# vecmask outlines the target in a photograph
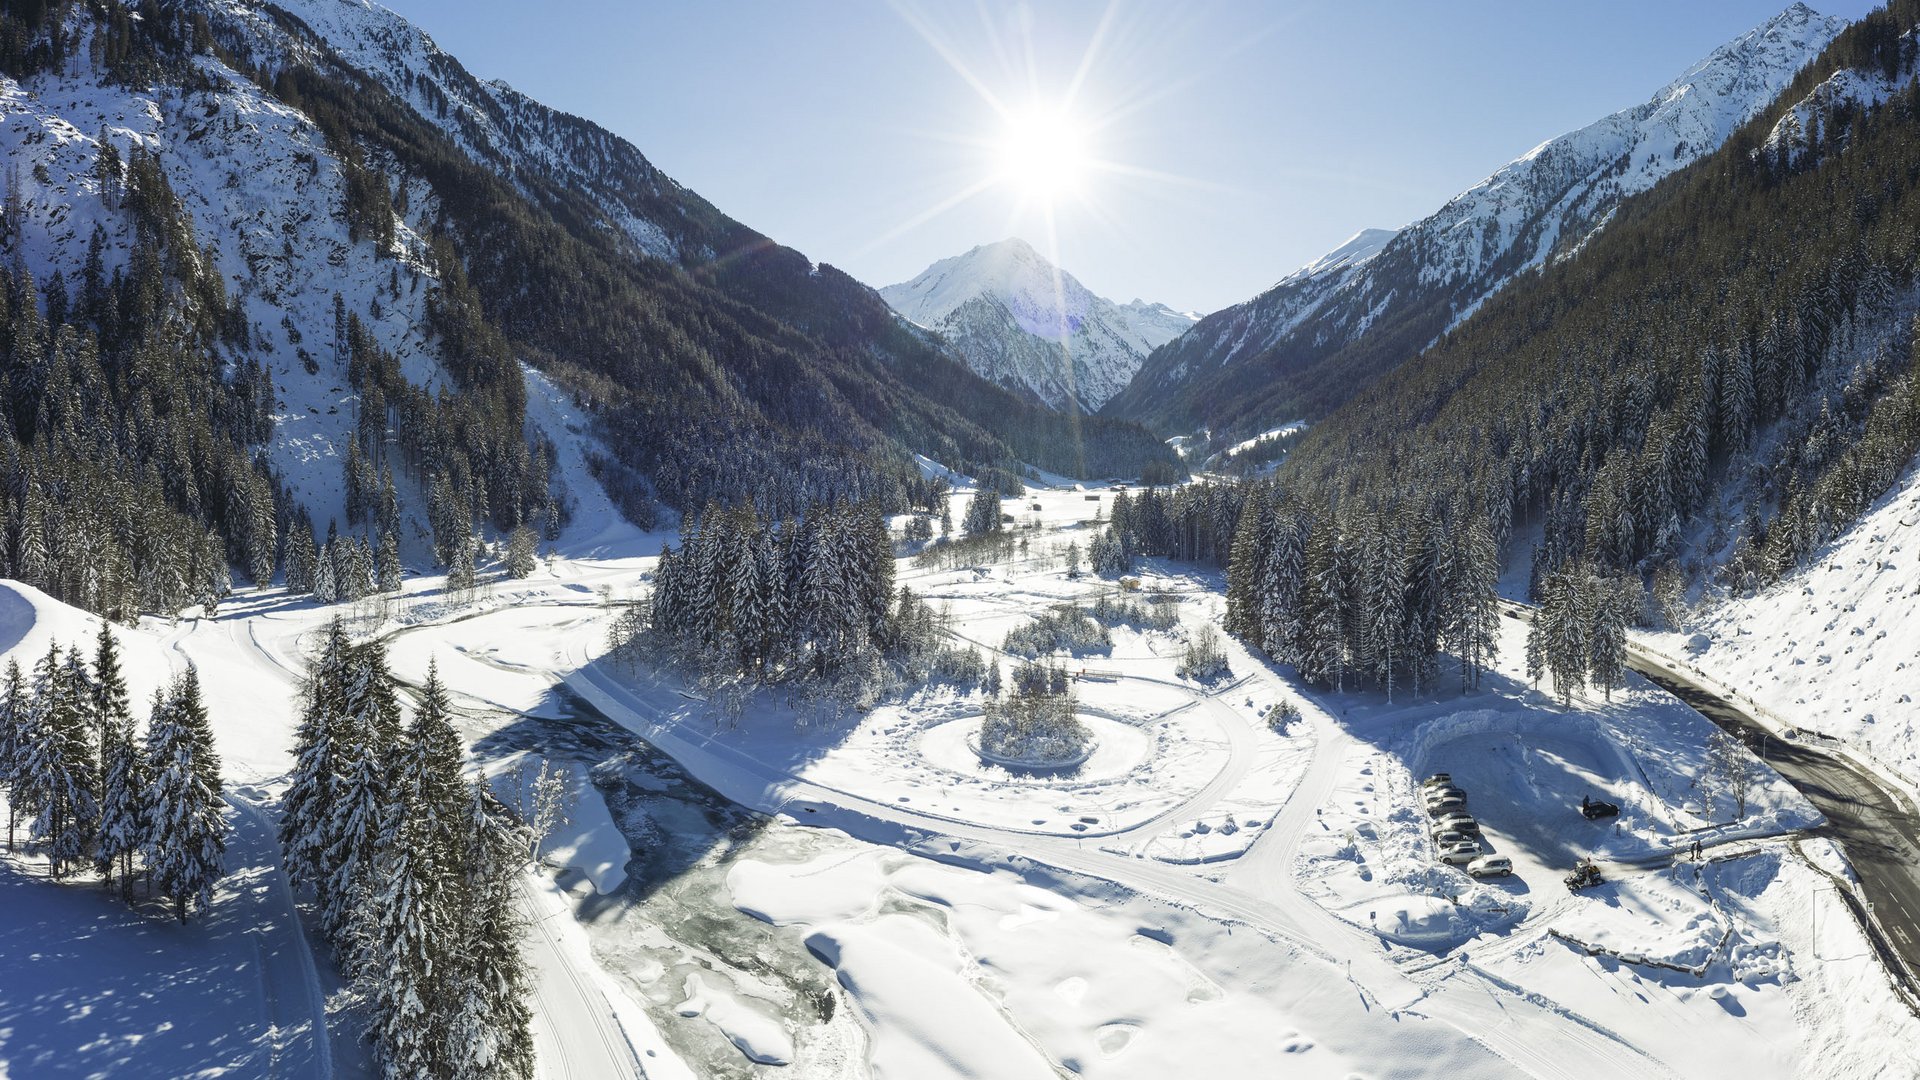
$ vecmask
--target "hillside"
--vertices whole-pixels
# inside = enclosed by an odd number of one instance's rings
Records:
[[[1123,306],[1098,296],[1018,238],[976,247],[965,254],[938,261],[909,281],[881,288],[880,295],[902,316],[941,335],[976,373],[1054,408],[1093,412],[1129,383],[1149,352],[1189,329],[1194,320],[1163,305],[1136,300]]]
[[[1684,594],[1741,595],[1780,579],[1845,530],[1896,481],[1920,446],[1920,401],[1914,371],[1920,190],[1909,166],[1916,148],[1915,24],[1920,8],[1901,3],[1846,30],[1768,109],[1734,133],[1727,145],[1621,209],[1578,259],[1559,262],[1501,292],[1427,353],[1378,382],[1310,431],[1280,472],[1280,484],[1309,505],[1338,498],[1352,526],[1372,517],[1480,522],[1532,576],[1534,596],[1550,573],[1565,569],[1652,589],[1643,618],[1675,620]]]
[[[1170,432],[1206,428],[1228,442],[1294,418],[1323,416],[1377,376],[1414,356],[1513,280],[1579,251],[1611,221],[1622,202],[1719,147],[1733,131],[1771,102],[1803,66],[1847,24],[1797,4],[1714,51],[1644,102],[1542,144],[1506,165],[1431,215],[1394,233],[1372,229],[1245,303],[1215,313],[1149,358],[1130,386],[1107,404],[1106,414],[1141,419]]]
[[[197,0],[176,4],[38,4],[6,13],[0,94],[10,118],[0,138],[5,189],[6,341],[18,490],[31,492],[11,513],[35,520],[36,548],[12,545],[6,570],[87,606],[162,610],[224,591],[219,554],[256,581],[274,576],[284,541],[299,529],[396,538],[411,564],[444,563],[467,531],[504,533],[524,524],[561,542],[589,475],[642,527],[662,512],[750,498],[781,513],[833,498],[873,498],[902,509],[919,477],[912,452],[969,470],[1026,463],[1064,474],[1132,473],[1172,455],[1138,426],[1066,419],[974,375],[935,340],[898,320],[872,290],[735,222],[652,167],[637,149],[598,127],[476,78],[393,12],[350,0],[308,0],[286,7]],[[527,366],[541,370],[591,418],[581,430],[557,429],[527,412]],[[105,552],[76,558],[82,524],[132,500],[143,510]],[[142,528],[164,579],[126,584]],[[36,393],[51,382],[80,389],[74,409],[48,411]],[[61,582],[38,565],[40,549],[77,568],[85,582]],[[70,483],[83,469],[130,489],[92,507],[104,485]]]

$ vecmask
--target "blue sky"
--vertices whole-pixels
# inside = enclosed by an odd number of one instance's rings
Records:
[[[913,276],[934,260],[1013,234],[1058,251],[1062,264],[1095,291],[1122,302],[1137,296],[1207,312],[1248,297],[1362,229],[1413,221],[1539,142],[1645,99],[1703,55],[1786,7],[1785,0],[1434,3],[1423,0],[1315,3],[770,0],[672,4],[593,0],[531,4],[489,0],[387,0],[483,78],[495,78],[628,137],[658,166],[746,224],[879,287]],[[1073,193],[1037,200],[1018,182],[995,182],[1006,125],[988,97],[1011,109],[1056,108],[1069,92],[1083,156],[1116,166],[1085,169]],[[1856,19],[1874,6],[1864,0],[1814,0],[1815,9]]]

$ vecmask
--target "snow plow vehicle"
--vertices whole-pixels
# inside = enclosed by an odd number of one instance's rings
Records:
[[[1603,879],[1596,864],[1590,858],[1581,860],[1572,873],[1565,876],[1564,881],[1570,892],[1575,892],[1601,884]]]

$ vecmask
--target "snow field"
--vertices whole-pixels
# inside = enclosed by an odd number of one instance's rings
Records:
[[[1505,1075],[1496,1063],[1470,1047],[1450,1044],[1426,1022],[1368,1011],[1338,977],[1254,932],[1233,935],[1188,912],[1094,888],[1095,882],[1054,878],[1041,887],[1008,870],[944,865],[895,852],[834,842],[834,852],[798,862],[741,861],[727,874],[727,889],[740,909],[799,934],[848,991],[875,1033],[874,1074],[887,1078],[1050,1077],[1057,1066],[1094,1079],[1196,1075],[1444,1075],[1446,1069],[1467,1067],[1472,1075]]]

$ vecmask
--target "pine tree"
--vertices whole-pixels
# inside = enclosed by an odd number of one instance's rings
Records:
[[[83,664],[67,662],[56,644],[36,666],[33,689],[35,724],[25,766],[31,787],[16,794],[34,815],[29,835],[47,854],[54,878],[62,877],[71,865],[90,856],[99,820],[97,754],[92,746],[87,715],[87,680]]]
[[[209,790],[217,793],[222,790],[221,761],[216,748],[207,710],[204,705],[196,666],[190,666],[175,680],[171,696],[172,717],[185,731],[193,744],[195,768],[202,783]]]
[[[311,593],[321,604],[331,604],[339,600],[342,595],[336,572],[337,541],[330,541],[318,550]]]
[[[521,579],[531,576],[536,566],[538,535],[530,526],[523,524],[514,528],[508,540],[505,570],[510,578]]]
[[[447,993],[465,944],[458,936],[457,886],[467,838],[459,827],[467,796],[461,777],[461,744],[450,723],[450,708],[435,666],[430,667],[420,706],[405,739],[395,777],[380,814],[381,829],[368,908],[362,912],[361,979],[372,1008],[368,1035],[388,1076],[397,1078],[448,1074],[445,1058],[454,1053],[451,1025],[454,1002]]]
[[[293,530],[288,539],[286,555],[286,590],[293,594],[318,593],[316,578],[319,561],[311,528],[303,522]]]
[[[518,896],[518,879],[528,844],[514,829],[488,810],[493,799],[482,782],[471,784],[466,820],[468,861],[461,894],[459,940],[464,944],[462,962],[454,976],[451,1047],[456,1051],[448,1072],[459,1080],[525,1080],[534,1072],[530,1006],[526,1005],[532,983],[519,947],[525,927]]]
[[[219,789],[206,784],[207,765],[199,759],[207,748],[191,714],[197,703],[197,692],[190,697],[183,679],[149,721],[147,762],[151,777],[144,798],[150,828],[144,853],[155,891],[173,902],[177,918],[184,923],[194,903],[203,909],[211,904],[212,888],[220,876],[227,829]]]
[[[382,822],[380,816],[391,775],[390,761],[399,736],[400,714],[382,644],[376,640],[354,648],[348,670],[340,718],[344,735],[340,786],[328,827],[329,846],[323,859],[327,880],[321,892],[321,925],[344,957],[354,956],[347,932],[356,906],[365,901]]]
[[[352,649],[342,622],[336,618],[329,627],[323,648],[311,670],[302,694],[303,714],[295,735],[295,766],[282,805],[279,833],[288,876],[296,887],[309,887],[322,894],[328,881],[327,851],[331,848],[334,808],[341,797],[347,763],[345,695]]]
[[[140,848],[144,837],[140,800],[145,780],[141,758],[133,742],[133,721],[126,683],[120,667],[116,640],[104,620],[99,628],[91,687],[91,710],[95,740],[100,752],[99,773],[101,780],[101,822],[95,859],[98,869],[110,884],[117,869],[121,876],[123,895],[129,892],[133,857]]]
[[[8,849],[13,851],[15,843],[16,814],[24,807],[23,792],[31,789],[31,781],[26,771],[27,751],[36,729],[31,713],[32,705],[24,677],[16,660],[9,658],[4,681],[0,686],[0,783],[9,793],[8,820]]]
[[[1603,576],[1595,575],[1590,581],[1591,600],[1589,613],[1588,650],[1588,665],[1593,683],[1601,688],[1606,699],[1610,700],[1611,690],[1622,682],[1626,659],[1627,629],[1640,605],[1640,586],[1637,578],[1627,575]]]
[[[970,537],[985,535],[1001,531],[1003,513],[1001,495],[996,491],[983,488],[976,491],[970,501],[963,523],[963,534]]]
[[[1499,553],[1490,528],[1485,521],[1476,518],[1455,534],[1459,545],[1453,564],[1454,576],[1450,606],[1453,615],[1449,646],[1461,661],[1463,690],[1478,689],[1482,674],[1498,654],[1499,616],[1497,588],[1499,575]]]
[[[403,589],[404,570],[394,532],[389,530],[382,533],[378,550],[378,588],[383,593],[400,593]]]
[[[103,750],[105,756],[101,825],[96,860],[104,877],[110,884],[117,875],[123,900],[131,902],[136,857],[149,846],[148,814],[145,799],[150,780],[131,717],[109,728]]]

